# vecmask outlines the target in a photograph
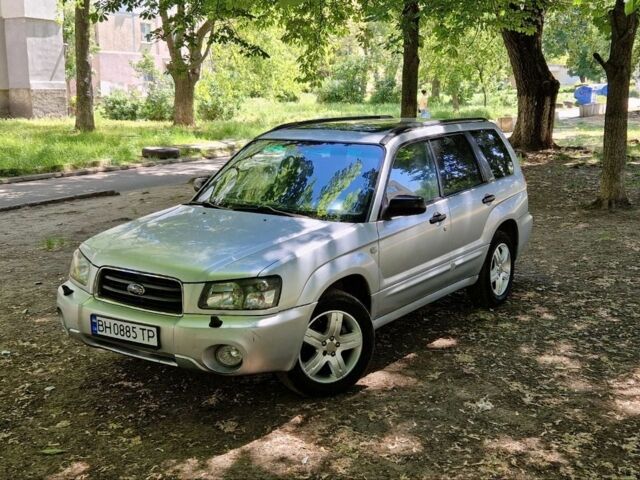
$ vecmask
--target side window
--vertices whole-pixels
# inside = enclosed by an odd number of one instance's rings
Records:
[[[488,163],[496,179],[502,178],[514,173],[514,167],[512,159],[507,148],[498,133],[492,130],[481,130],[469,132],[475,140]]]
[[[431,140],[431,143],[440,173],[443,186],[443,191],[445,196],[454,194],[473,187],[482,183],[482,177],[471,146],[464,135],[457,134]]]
[[[387,201],[398,195],[414,195],[421,196],[427,202],[439,196],[439,191],[437,173],[434,162],[426,147],[425,143],[419,142],[402,147],[397,151],[389,178],[386,194]]]

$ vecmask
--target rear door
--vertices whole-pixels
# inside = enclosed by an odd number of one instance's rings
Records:
[[[448,243],[452,258],[453,281],[458,281],[478,274],[483,264],[485,247],[482,243],[482,235],[489,215],[495,203],[495,193],[487,167],[478,161],[475,148],[470,142],[474,140],[466,133],[462,132],[433,139],[430,144],[441,178],[443,195],[448,201],[451,218],[451,231]]]
[[[381,276],[381,288],[378,315],[381,316],[420,299],[429,294],[446,286],[450,276],[449,237],[450,218],[448,204],[448,200],[441,196],[437,171],[431,152],[426,142],[422,141],[401,146],[395,155],[385,192],[385,205],[393,196],[403,194],[418,195],[424,198],[428,208],[423,214],[378,221],[379,245],[379,257]],[[439,217],[442,221],[433,221]]]

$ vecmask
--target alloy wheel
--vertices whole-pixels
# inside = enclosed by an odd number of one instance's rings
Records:
[[[357,363],[362,351],[363,341],[363,336],[361,328],[355,318],[347,312],[336,310],[331,310],[314,317],[309,324],[303,340],[303,345],[298,358],[303,371],[310,379],[322,383],[330,383],[335,382],[343,378],[351,372]]]

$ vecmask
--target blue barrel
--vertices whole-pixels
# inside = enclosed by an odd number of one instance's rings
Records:
[[[574,97],[579,105],[584,105],[594,103],[596,102],[596,91],[590,86],[584,85],[577,88],[574,93]]]

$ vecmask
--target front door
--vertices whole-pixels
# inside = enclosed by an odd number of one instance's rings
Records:
[[[449,241],[450,215],[447,199],[441,197],[437,172],[433,158],[426,142],[417,142],[400,147],[395,156],[385,194],[386,203],[396,195],[409,194],[423,197],[427,205],[427,210],[423,214],[378,221],[379,247],[379,257],[381,277],[377,316],[381,316],[420,299],[432,292],[439,290],[448,284],[450,275]]]

